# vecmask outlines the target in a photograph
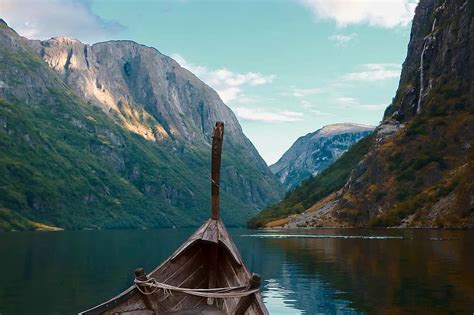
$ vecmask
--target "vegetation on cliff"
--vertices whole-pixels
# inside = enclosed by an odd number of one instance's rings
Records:
[[[0,33],[0,230],[44,229],[48,227],[72,229],[172,227],[196,226],[209,216],[210,198],[210,145],[203,141],[184,142],[179,140],[152,141],[121,126],[101,108],[81,97],[30,48],[28,40],[20,37],[5,25]],[[247,219],[258,211],[258,207],[275,200],[283,190],[268,168],[261,169],[262,162],[260,157],[234,141],[240,135],[231,134],[229,125],[229,134],[224,144],[222,182],[222,215],[228,226],[244,225]]]
[[[399,87],[391,105],[386,110],[383,121],[375,130],[365,155],[359,159],[360,163],[354,164],[336,197],[328,203],[313,204],[306,202],[308,196],[325,188],[324,183],[313,187],[305,192],[304,185],[299,188],[283,202],[265,210],[249,223],[253,226],[261,226],[267,221],[293,213],[299,213],[311,208],[311,212],[280,222],[294,226],[331,226],[386,227],[390,226],[419,227],[474,228],[474,168],[473,164],[474,148],[473,48],[473,6],[468,2],[421,0],[416,10],[407,56],[402,68]],[[322,173],[318,179],[322,183],[327,173]],[[331,168],[340,167],[336,162]]]
[[[354,145],[337,160],[318,175],[305,181],[299,186],[286,194],[285,198],[280,202],[261,211],[247,223],[248,227],[253,228],[264,227],[266,223],[276,220],[288,217],[290,215],[301,213],[315,203],[342,188],[348,179],[352,170],[361,160],[368,151],[372,138],[371,136],[367,136]]]

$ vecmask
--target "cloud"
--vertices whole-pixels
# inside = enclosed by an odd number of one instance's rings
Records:
[[[355,106],[360,105],[360,103],[357,99],[350,97],[341,96],[335,98],[335,103],[340,106],[346,108]]]
[[[323,90],[323,89],[315,87],[311,88],[298,88],[294,86],[291,86],[289,91],[284,92],[280,93],[280,95],[285,96],[291,96],[299,98],[305,97],[311,95],[319,94],[324,91]]]
[[[333,116],[333,114],[316,109],[316,105],[307,100],[301,100],[301,103],[300,101],[301,106],[305,111],[306,113],[315,114],[313,115],[322,117]]]
[[[224,102],[228,102],[236,99],[241,95],[243,87],[250,86],[256,86],[271,83],[275,77],[274,75],[265,75],[253,72],[241,73],[235,73],[225,68],[214,70],[187,62],[185,58],[178,54],[173,54],[172,58],[176,60],[182,67],[187,69],[193,73],[211,87],[215,89]]]
[[[303,120],[304,116],[303,113],[285,110],[279,111],[268,111],[263,109],[257,108],[239,107],[235,107],[234,111],[238,117],[244,120],[257,121],[270,123],[281,122],[295,122]]]
[[[334,20],[338,26],[344,27],[353,24],[367,24],[387,28],[393,28],[399,26],[406,26],[412,21],[418,0],[299,0],[302,4],[311,10],[318,19],[327,20]]]
[[[88,43],[110,39],[111,36],[123,30],[124,26],[116,22],[105,20],[92,12],[90,0],[75,1],[69,0],[0,0],[0,11],[2,16],[10,26],[16,30],[19,34],[28,38],[37,39],[46,39],[56,36],[66,36],[75,38]]]
[[[325,117],[329,116],[333,116],[332,114],[320,111],[321,110],[313,109],[308,110],[313,114],[315,114],[317,116]]]
[[[353,33],[349,34],[338,34],[328,37],[329,40],[335,42],[337,46],[344,46],[350,42],[351,41],[357,38],[357,34],[356,33]]]
[[[301,102],[301,106],[306,109],[310,109],[315,107],[315,105],[310,102],[306,100],[302,100]]]
[[[387,107],[387,105],[385,104],[364,104],[366,105],[361,105],[361,107],[367,110],[372,111],[384,111]]]
[[[339,96],[334,99],[334,101],[337,105],[346,109],[364,109],[370,111],[383,111],[388,106],[385,104],[361,104],[359,100],[355,98],[343,96]]]
[[[363,65],[364,70],[359,72],[354,72],[343,75],[341,79],[348,81],[376,81],[388,79],[397,78],[400,76],[401,66],[402,65],[396,64],[384,63],[386,64],[367,64]]]

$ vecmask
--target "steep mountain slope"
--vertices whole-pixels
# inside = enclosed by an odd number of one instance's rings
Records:
[[[68,39],[54,39],[46,42],[30,41],[19,36],[0,20],[0,229],[34,228],[39,223],[66,228],[96,228],[182,226],[196,225],[209,215],[210,133],[213,122],[219,118],[226,123],[222,177],[222,214],[228,225],[240,225],[259,208],[279,198],[282,188],[242,131],[233,113],[224,105],[215,92],[171,59],[150,48],[129,42],[114,42],[98,44],[92,48]],[[72,46],[79,48],[87,57],[84,61]],[[65,62],[60,56],[63,50],[67,52]],[[107,52],[94,54],[91,49]],[[90,79],[94,84],[95,90],[90,85]]]
[[[289,216],[293,216],[301,213],[323,198],[331,195],[330,202],[334,199],[334,193],[342,188],[349,178],[353,169],[363,158],[368,151],[372,140],[370,134],[355,144],[338,159],[319,174],[302,182],[300,186],[286,194],[285,198],[280,202],[259,212],[255,217],[248,221],[248,227],[253,228],[280,226],[289,223]]]
[[[400,84],[393,102],[386,111],[383,122],[376,129],[368,152],[362,160],[353,170],[345,185],[333,195],[325,197],[306,209],[306,213],[289,218],[284,224],[291,226],[391,226],[460,227],[474,227],[474,107],[473,102],[474,54],[474,1],[453,1],[421,0],[416,10],[407,57],[403,65]]]
[[[342,123],[325,126],[314,132],[298,138],[295,142],[276,163],[269,167],[288,191],[299,185],[302,181],[318,174],[336,160],[354,144],[367,135],[376,127],[347,123]]]

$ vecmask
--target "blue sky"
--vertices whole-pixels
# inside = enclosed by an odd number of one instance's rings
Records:
[[[151,46],[172,57],[216,90],[227,105],[234,110],[246,134],[269,164],[274,163],[298,137],[331,123],[348,122],[376,125],[381,120],[384,109],[389,105],[397,87],[402,63],[405,58],[415,0],[268,0],[264,1],[232,0],[107,1],[103,0],[0,0],[0,15],[22,35],[31,38],[45,39],[54,36],[67,35],[89,43],[111,39],[129,39]]]

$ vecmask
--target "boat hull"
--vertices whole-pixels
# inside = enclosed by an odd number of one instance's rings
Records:
[[[172,255],[158,267],[147,275],[148,279],[152,278],[159,282],[181,288],[201,289],[246,286],[252,276],[246,268],[234,244],[221,221],[209,219]],[[243,297],[221,298],[211,299],[177,291],[158,289],[155,293],[144,295],[133,285],[122,293],[106,302],[81,313],[85,315],[96,314],[223,314],[234,314],[242,303],[241,299],[246,299],[246,306],[242,314],[268,314],[259,292]],[[146,288],[143,290],[152,290],[152,288]]]

